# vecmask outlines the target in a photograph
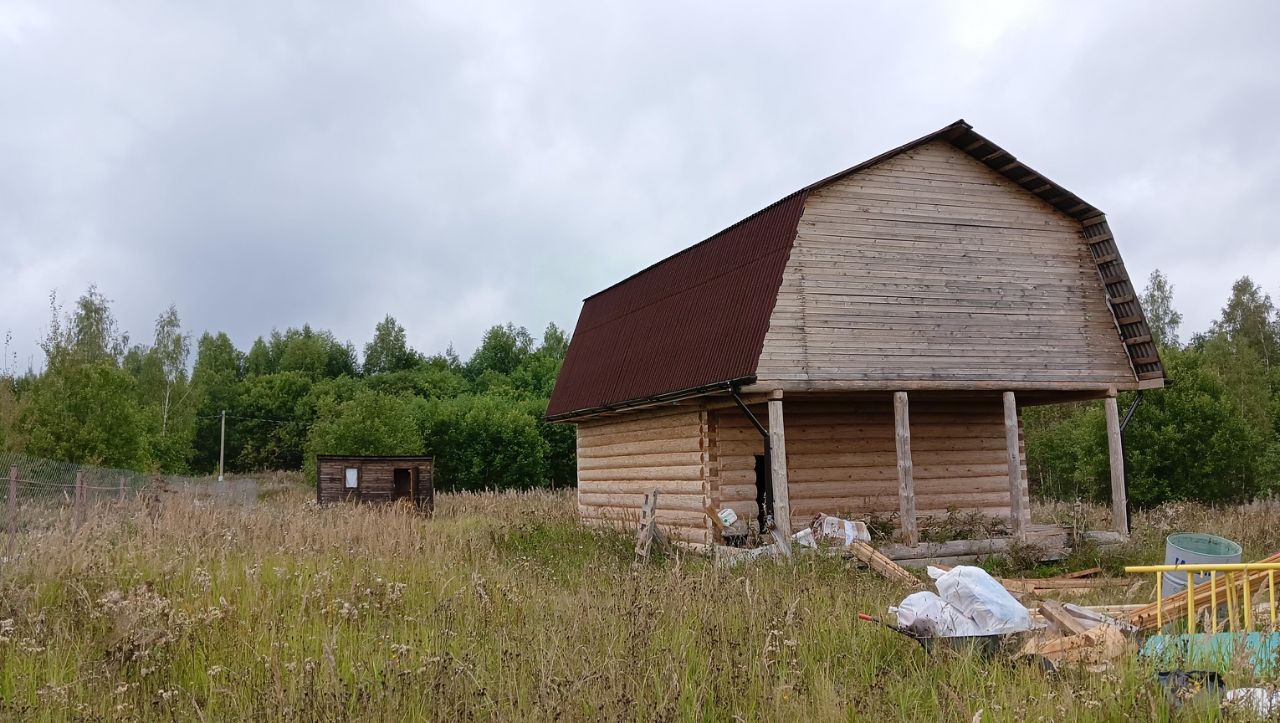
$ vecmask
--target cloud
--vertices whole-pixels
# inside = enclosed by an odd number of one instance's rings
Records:
[[[929,3],[662,4],[592,3],[95,3],[0,5],[0,255],[7,277],[0,329],[12,329],[23,358],[34,356],[51,288],[68,301],[94,281],[114,300],[123,326],[144,337],[154,317],[172,300],[191,330],[226,330],[244,348],[260,333],[306,322],[362,345],[385,313],[396,315],[420,350],[470,352],[488,325],[512,321],[538,331],[549,321],[571,327],[582,298],[808,183],[960,117],[1108,213],[1135,278],[1158,266],[1170,274],[1190,332],[1208,326],[1236,277],[1249,273],[1275,294],[1280,273],[1266,197],[1280,173],[1271,127],[1277,109],[1280,50],[1266,35],[1280,13],[1268,3],[1233,4],[1208,11],[1193,4]]]

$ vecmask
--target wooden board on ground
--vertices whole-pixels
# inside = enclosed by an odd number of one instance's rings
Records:
[[[855,541],[846,548],[851,553],[874,570],[891,580],[916,588],[921,587],[921,582],[914,576],[889,558],[882,554],[869,544],[861,541]]]

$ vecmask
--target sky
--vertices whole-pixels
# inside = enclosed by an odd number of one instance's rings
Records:
[[[65,306],[95,283],[135,341],[147,341],[156,317],[172,302],[189,332],[224,331],[244,350],[260,335],[306,322],[362,347],[385,314],[396,316],[419,351],[435,354],[451,344],[466,359],[487,327],[510,321],[539,333],[550,322],[572,329],[583,298],[725,227],[806,184],[962,118],[1040,172],[1106,212],[1131,275],[1138,281],[1158,267],[1172,280],[1184,339],[1216,318],[1235,279],[1247,274],[1280,299],[1280,236],[1273,213],[1279,180],[1280,2],[1067,2],[464,2],[237,2],[0,0],[0,333],[11,333],[4,365],[39,368],[52,291]]]

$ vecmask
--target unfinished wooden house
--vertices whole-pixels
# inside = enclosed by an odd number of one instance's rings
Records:
[[[751,520],[772,518],[784,532],[805,524],[818,512],[855,517],[894,513],[900,526],[899,557],[997,550],[989,545],[951,545],[914,553],[921,517],[970,509],[1008,519],[1012,539],[1060,534],[1031,525],[1020,420],[1022,406],[1091,399],[1106,400],[1115,528],[1127,535],[1117,391],[1162,387],[1164,370],[1103,212],[1019,162],[1013,155],[959,122],[801,189],[707,239],[585,299],[546,417],[577,424],[579,514],[592,522],[634,518],[646,490],[659,489],[658,522],[686,541],[707,542],[713,534],[706,509],[729,507]]]
[[[426,511],[432,510],[434,505],[433,472],[433,458],[428,456],[343,456],[321,455],[317,457],[317,502],[329,503],[342,501],[384,503],[404,501]]]

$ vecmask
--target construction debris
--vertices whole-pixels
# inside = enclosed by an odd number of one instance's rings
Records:
[[[1157,616],[1165,624],[1185,618],[1188,592],[1193,595],[1193,604],[1196,609],[1201,609],[1212,604],[1213,599],[1226,602],[1228,589],[1234,590],[1241,585],[1241,578],[1247,578],[1247,584],[1252,592],[1261,589],[1268,581],[1268,571],[1258,570],[1233,576],[1234,580],[1229,579],[1227,575],[1218,575],[1216,585],[1209,581],[1198,584],[1190,591],[1184,590],[1134,611],[1128,616],[1128,621],[1144,632],[1154,631],[1157,627]],[[1280,551],[1257,562],[1264,563],[1273,563],[1280,562]],[[1156,610],[1161,610],[1159,617]]]

